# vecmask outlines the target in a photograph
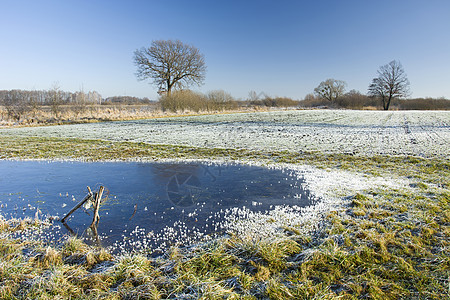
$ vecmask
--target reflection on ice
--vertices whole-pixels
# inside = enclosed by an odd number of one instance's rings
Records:
[[[147,251],[157,254],[173,244],[186,245],[223,234],[232,229],[235,223],[256,213],[263,214],[274,210],[282,206],[300,214],[302,208],[312,204],[314,200],[304,186],[302,177],[296,172],[252,166],[219,164],[185,163],[102,163],[14,161],[0,161],[0,173],[5,175],[0,178],[0,213],[6,217],[33,217],[39,210],[41,215],[57,216],[61,218],[85,195],[86,186],[97,187],[101,185],[107,187],[109,194],[100,211],[100,221],[95,233],[88,229],[92,219],[92,213],[88,208],[78,209],[68,218],[66,227],[55,221],[51,238],[56,239],[65,234],[76,234],[86,238],[98,236],[98,243],[114,252]]]

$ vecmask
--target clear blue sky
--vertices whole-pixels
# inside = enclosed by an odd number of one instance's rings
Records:
[[[394,59],[401,61],[411,83],[412,97],[450,97],[450,0],[386,0],[368,1],[364,0],[256,1],[234,0],[208,1],[97,1],[76,0],[40,1],[0,0],[0,89],[50,89],[55,82],[65,91],[96,90],[104,97],[122,95],[157,98],[157,87],[136,79],[132,52],[159,39],[177,39],[197,47],[205,56],[207,71],[205,85],[193,89],[204,92],[221,88],[238,98],[246,98],[251,90],[274,96],[285,96],[300,100],[326,78],[332,78],[347,81],[347,90],[355,89],[365,93],[378,68]]]

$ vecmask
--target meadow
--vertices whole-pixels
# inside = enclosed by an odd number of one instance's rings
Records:
[[[318,200],[314,205],[300,210],[293,207],[279,206],[265,212],[230,217],[226,235],[214,239],[181,247],[174,245],[161,256],[153,258],[142,253],[112,255],[104,249],[88,246],[78,239],[69,236],[58,245],[48,245],[38,238],[18,238],[17,232],[45,231],[54,221],[47,219],[0,219],[1,239],[0,295],[2,299],[52,298],[93,299],[381,299],[441,299],[450,296],[450,191],[449,187],[450,113],[442,111],[389,111],[289,110],[288,111],[195,116],[83,124],[0,129],[0,159],[91,161],[196,161],[220,163],[239,163],[296,172],[304,178],[304,184]]]
[[[83,124],[56,126],[17,128],[2,130],[0,134],[23,136],[77,138],[111,141],[126,141],[150,144],[163,144],[198,147],[230,149],[244,149],[260,151],[319,152],[324,153],[349,154],[369,156],[378,155],[409,155],[423,157],[433,157],[448,158],[450,151],[447,143],[450,139],[449,120],[449,113],[445,111],[394,111],[390,112],[376,111],[324,110],[288,110],[268,112],[209,115],[114,122],[103,122],[92,124]]]

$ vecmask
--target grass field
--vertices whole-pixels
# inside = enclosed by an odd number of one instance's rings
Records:
[[[242,149],[264,151],[281,151],[298,152],[302,151],[343,154],[343,153],[368,156],[381,155],[393,155],[448,158],[450,154],[449,144],[450,136],[450,129],[449,111],[355,111],[333,110],[288,110],[257,113],[224,114],[128,121],[41,127],[16,128],[0,131],[0,134],[11,134],[23,136],[56,137],[65,137],[114,141],[124,141],[143,142],[149,144],[164,144],[211,148]]]
[[[449,134],[450,112],[391,112],[291,111],[278,113],[262,113],[192,117],[171,119],[0,130],[0,159],[96,160],[188,160],[237,161],[249,164],[279,166],[304,171],[308,176],[307,183],[323,200],[316,211],[317,219],[293,218],[286,212],[269,214],[264,218],[245,220],[225,237],[187,248],[173,248],[160,258],[150,258],[143,255],[112,256],[103,250],[87,246],[77,239],[69,238],[60,246],[48,247],[39,241],[11,239],[13,231],[44,229],[48,220],[0,220],[0,299],[45,299],[56,298],[87,299],[383,299],[444,299],[450,296],[450,209]],[[264,236],[260,230],[251,230],[250,221],[266,229],[270,228],[274,232]],[[160,135],[165,137],[165,143],[158,139]]]

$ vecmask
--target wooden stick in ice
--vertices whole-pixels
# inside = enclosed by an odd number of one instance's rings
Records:
[[[93,194],[89,186],[86,188],[88,189],[88,193],[85,198],[69,211],[61,220],[62,223],[64,223],[67,218],[75,211],[80,207],[93,196]]]

